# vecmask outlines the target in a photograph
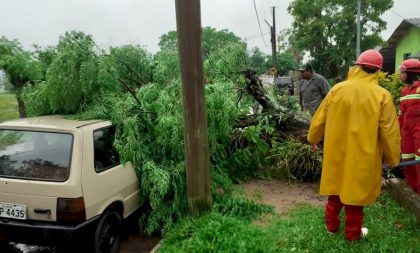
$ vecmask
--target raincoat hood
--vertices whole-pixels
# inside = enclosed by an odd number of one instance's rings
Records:
[[[356,65],[352,67],[351,67],[348,73],[348,76],[347,81],[352,80],[358,80],[358,82],[367,85],[371,84],[374,85],[374,84],[379,85],[378,79],[379,73],[378,71],[372,74],[365,72],[360,65]]]

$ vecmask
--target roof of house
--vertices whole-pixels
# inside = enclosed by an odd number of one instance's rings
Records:
[[[383,58],[392,57],[396,54],[395,53],[396,47],[398,42],[408,31],[412,26],[416,26],[420,28],[420,18],[412,18],[408,19],[404,19],[400,24],[394,31],[393,33],[387,41],[386,45],[382,48],[380,50],[381,54],[385,57]]]

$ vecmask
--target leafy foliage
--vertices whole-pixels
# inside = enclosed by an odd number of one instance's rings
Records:
[[[97,56],[95,50],[95,44],[91,36],[78,32],[73,31],[67,33],[61,37],[57,47],[57,55],[51,64],[47,72],[46,81],[48,88],[44,89],[48,98],[50,107],[52,112],[61,113],[76,113],[81,105],[87,105],[91,100],[95,93],[99,88],[97,77],[98,66],[97,65]]]
[[[249,66],[249,61],[245,46],[241,44],[233,43],[226,45],[212,53],[205,62],[204,66],[205,68],[205,73],[210,82],[214,80],[229,81],[238,84],[239,86],[243,86],[245,82],[242,72]]]
[[[22,88],[25,83],[32,80],[41,80],[42,76],[41,65],[35,60],[30,52],[24,50],[20,44],[17,40],[9,40],[4,37],[0,37],[0,68],[4,70],[8,76],[10,81],[16,89]]]
[[[250,67],[259,75],[265,74],[271,67],[272,66],[269,66],[267,69],[267,65],[272,65],[271,64],[271,60],[269,64],[269,59],[268,55],[267,55],[260,51],[261,50],[257,47],[256,47],[252,49],[250,53]]]
[[[246,46],[245,42],[243,42],[241,38],[238,37],[233,33],[225,29],[219,30],[214,29],[216,28],[207,27],[202,28],[202,40],[203,54],[205,59],[211,54],[215,51],[226,46],[227,44],[234,43],[239,43]],[[164,51],[168,50],[171,51],[176,51],[178,47],[177,36],[177,31],[170,31],[160,37],[159,44],[161,50]]]
[[[314,68],[328,78],[334,78],[343,74],[344,70],[354,61],[355,57],[356,33],[356,13],[355,13],[357,1],[335,0],[296,0],[291,3],[288,8],[289,13],[294,17],[293,28],[293,32],[290,39],[293,47],[301,50],[308,51],[313,59]],[[381,19],[381,15],[393,6],[393,0],[376,0],[362,2],[361,21],[361,47],[362,51],[375,47],[383,43],[379,33],[386,27],[386,22]]]
[[[312,149],[310,145],[304,144],[293,139],[289,139],[281,143],[277,143],[272,150],[273,154],[271,158],[275,158],[277,162],[273,167],[267,170],[269,175],[275,178],[292,180],[293,181],[312,181],[319,178],[321,174],[322,160],[322,156],[320,152]]]
[[[105,95],[93,106],[88,109],[85,113],[78,116],[80,118],[102,118],[112,120],[117,127],[117,137],[115,143],[116,147],[124,161],[130,161],[135,165],[140,181],[142,195],[150,201],[151,211],[143,216],[146,231],[150,233],[163,228],[164,232],[170,227],[174,221],[186,213],[187,208],[183,139],[182,111],[179,80],[168,85],[150,83],[140,87],[136,95],[141,102],[139,105],[129,94],[116,97],[111,94]],[[217,83],[206,87],[207,106],[209,127],[209,145],[211,154],[213,177],[222,177],[227,175],[225,170],[230,167],[225,162],[230,154],[226,151],[225,147],[229,142],[231,127],[239,112],[235,104],[235,96],[232,91],[233,85],[228,83]],[[227,183],[222,181],[212,181],[216,183]],[[213,189],[220,187],[214,185]]]
[[[0,39],[0,69],[3,69],[8,77],[16,92],[19,108],[19,113],[20,117],[26,116],[25,112],[24,103],[20,96],[21,95],[21,91],[25,84],[31,81],[37,80],[41,80],[43,77],[42,65],[36,60],[30,52],[24,50],[20,44],[17,40],[9,40],[2,36]]]
[[[393,98],[395,106],[398,108],[399,104],[400,93],[405,84],[401,82],[398,73],[393,74],[383,73],[385,72],[380,72],[379,77],[379,84],[390,92]]]
[[[160,50],[154,57],[153,62],[154,66],[153,71],[153,81],[156,82],[161,83],[178,78],[180,72],[179,59],[178,52],[171,50]]]

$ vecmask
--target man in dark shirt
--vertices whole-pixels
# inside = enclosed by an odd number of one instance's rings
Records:
[[[298,89],[299,95],[299,100],[302,111],[308,111],[312,114],[314,113],[330,89],[330,86],[327,80],[320,74],[314,73],[312,65],[307,64],[297,70],[302,73],[302,79],[299,83]]]

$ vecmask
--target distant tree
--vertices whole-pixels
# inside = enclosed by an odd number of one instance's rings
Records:
[[[164,83],[165,81],[172,80],[178,78],[180,72],[179,61],[179,56],[177,51],[173,50],[162,50],[154,55],[153,60],[153,81],[155,82]]]
[[[37,81],[43,79],[42,68],[41,64],[35,59],[31,52],[25,51],[17,40],[9,40],[4,37],[0,37],[0,69],[4,70],[7,76],[17,93],[16,94],[18,103],[19,117],[26,117],[25,105],[21,95],[22,88],[28,83],[32,81]]]
[[[291,44],[297,49],[309,52],[313,60],[314,67],[321,73],[330,78],[336,77],[351,64],[355,59],[356,35],[356,7],[357,1],[337,0],[295,0],[288,6],[288,11],[294,18],[292,35],[290,39]],[[386,27],[386,22],[381,19],[381,15],[393,6],[393,0],[372,0],[368,1],[362,1],[361,22],[361,51],[381,45],[382,40],[379,33]]]
[[[267,55],[260,51],[259,47],[255,47],[251,50],[250,55],[250,67],[259,75],[266,73],[271,67],[271,58]]]
[[[225,29],[221,30],[216,30],[215,28],[207,27],[202,28],[202,38],[203,52],[204,58],[208,57],[210,53],[216,51],[216,50],[229,44],[230,43],[238,43],[246,45],[246,44],[241,38],[237,36],[232,32]],[[170,31],[160,37],[159,44],[161,50],[173,50],[171,51],[177,50],[177,31]]]
[[[160,50],[176,51],[178,49],[177,38],[177,32],[175,31],[169,31],[169,32],[160,36],[158,46],[159,44]]]
[[[34,53],[34,57],[38,60],[41,65],[43,74],[43,76],[45,76],[48,68],[51,64],[57,55],[57,48],[54,46],[50,46],[42,47],[38,45],[33,45],[34,49],[35,49]]]
[[[294,69],[296,68],[298,64],[293,53],[289,51],[286,51],[282,52],[277,52],[277,67],[279,76],[288,75],[289,71]],[[268,69],[272,68],[272,61],[270,56],[267,61],[266,61],[264,65],[264,69]]]

